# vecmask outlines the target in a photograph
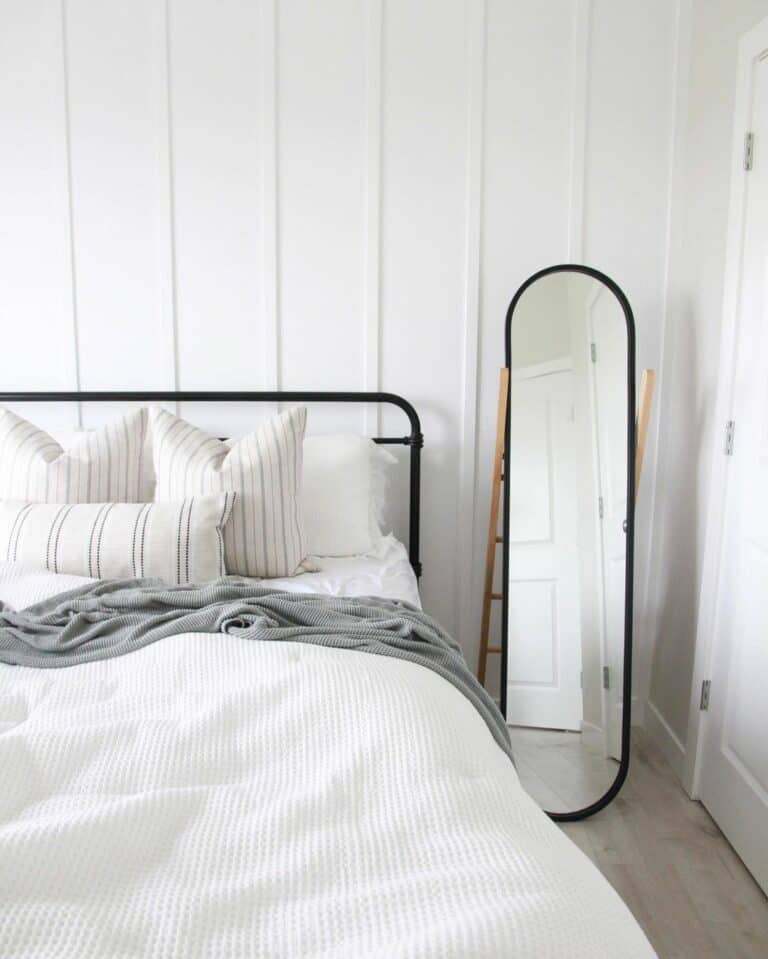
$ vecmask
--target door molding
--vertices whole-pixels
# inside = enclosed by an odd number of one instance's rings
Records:
[[[686,746],[682,769],[682,783],[692,798],[698,796],[706,713],[700,710],[700,694],[702,682],[710,677],[716,641],[714,628],[723,541],[726,496],[728,488],[730,459],[722,453],[723,429],[731,416],[735,392],[735,369],[741,294],[741,269],[743,258],[743,231],[746,212],[746,173],[743,166],[744,136],[749,127],[753,98],[754,66],[768,51],[768,16],[741,37],[738,50],[737,79],[732,140],[730,193],[718,375],[718,386],[715,413],[715,438],[710,471],[710,488],[707,516],[704,557],[699,601],[693,674],[691,683]]]

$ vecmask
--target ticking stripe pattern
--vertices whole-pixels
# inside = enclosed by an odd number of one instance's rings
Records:
[[[225,564],[230,573],[256,577],[284,577],[297,573],[306,554],[305,539],[301,510],[301,482],[303,441],[306,423],[306,408],[297,407],[273,417],[258,429],[229,446],[196,427],[158,407],[151,407],[149,413],[152,453],[156,477],[156,501],[163,502],[218,491],[232,490],[238,493],[231,520],[224,533]]]
[[[104,427],[81,434],[73,445],[66,451],[47,433],[5,408],[0,408],[0,500],[21,500],[33,502],[66,504],[72,503],[138,502],[147,498],[143,451],[147,428],[147,414],[145,409],[133,410]]]
[[[168,584],[206,583],[226,574],[223,546],[223,530],[231,515],[237,493],[225,492],[166,503],[41,504],[15,501],[0,502],[0,558],[35,568],[44,568],[52,572],[106,579],[121,579],[126,577],[157,578]]]

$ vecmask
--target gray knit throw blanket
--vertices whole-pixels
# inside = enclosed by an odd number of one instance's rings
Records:
[[[0,663],[40,668],[71,666],[95,660],[120,656],[172,635],[193,632],[234,634],[250,640],[286,641],[333,647],[399,658],[432,670],[456,687],[477,708],[500,747],[512,758],[506,723],[492,699],[470,671],[457,644],[435,620],[406,603],[373,597],[346,598],[276,591],[262,587],[256,581],[230,576],[203,586],[166,586],[154,580],[103,581],[58,595],[20,611],[13,611],[0,602]]]

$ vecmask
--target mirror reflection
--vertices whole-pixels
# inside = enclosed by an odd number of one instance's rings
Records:
[[[616,778],[621,751],[622,690],[625,596],[627,489],[627,332],[623,309],[610,289],[588,275],[562,271],[542,277],[524,292],[511,318],[510,433],[506,481],[509,485],[508,610],[507,715],[519,774],[527,790],[549,813],[580,810],[600,798]]]

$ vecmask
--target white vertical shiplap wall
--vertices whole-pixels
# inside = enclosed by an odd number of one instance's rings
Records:
[[[471,663],[476,654],[497,371],[503,360],[503,317],[514,288],[532,271],[555,260],[583,259],[615,275],[637,307],[641,363],[654,366],[660,346],[675,5],[664,0],[548,0],[540,3],[506,0],[259,0],[2,0],[0,7],[0,312],[6,346],[0,354],[0,381],[8,388],[379,388],[402,393],[417,405],[424,423],[423,549],[425,606],[460,636]],[[314,409],[314,429],[377,429],[377,412]],[[201,425],[236,430],[247,426],[251,412],[196,409]],[[36,410],[38,418],[75,420],[78,412]],[[383,411],[381,428],[402,431],[399,414]],[[638,551],[640,577],[649,543],[641,533]],[[86,423],[107,413],[83,410]]]

